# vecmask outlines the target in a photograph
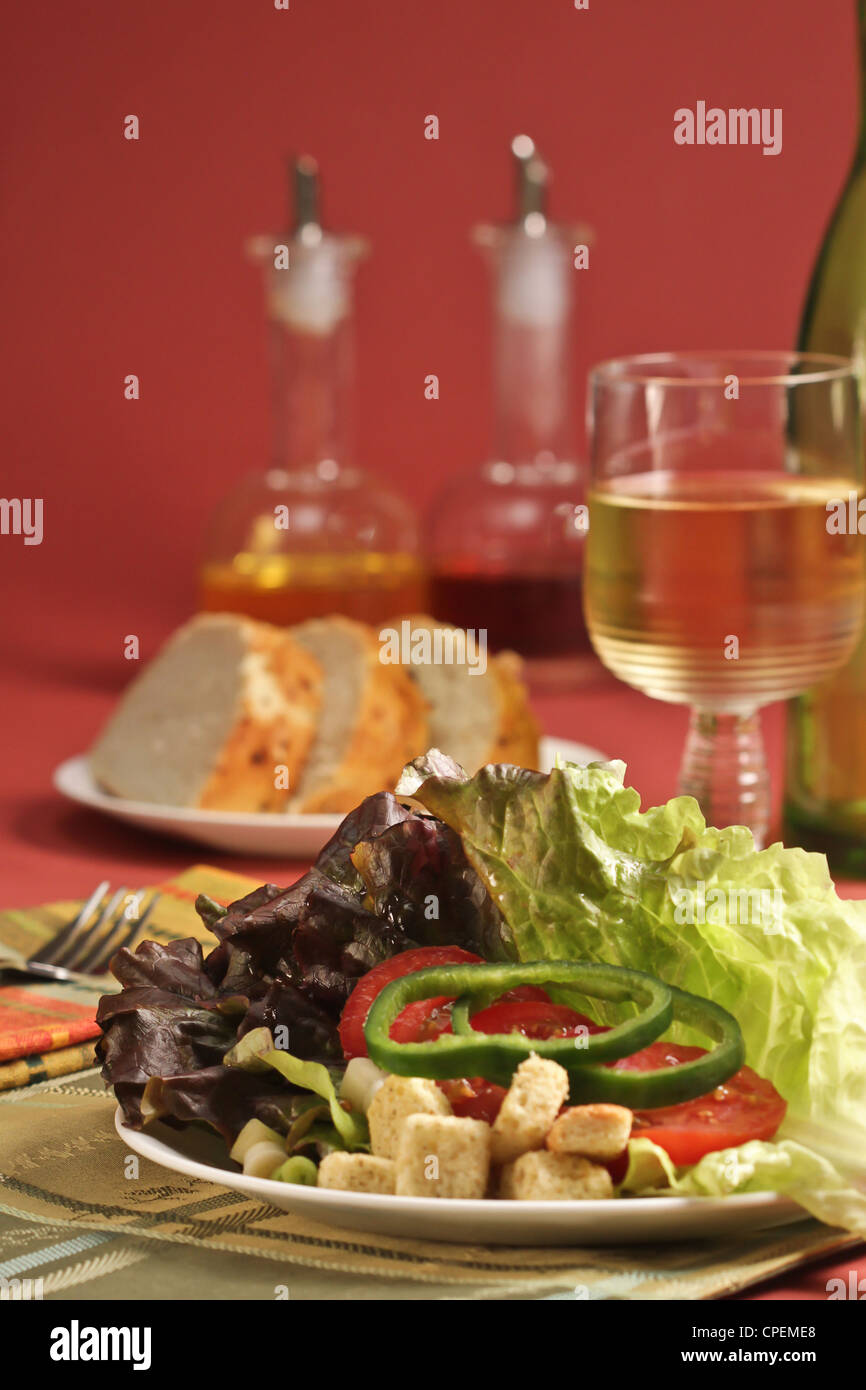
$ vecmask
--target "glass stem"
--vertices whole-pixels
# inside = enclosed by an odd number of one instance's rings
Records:
[[[706,710],[693,709],[680,773],[679,792],[696,797],[708,824],[721,828],[737,824],[749,825],[759,849],[766,843],[770,813],[769,782],[759,716],[756,710],[746,714],[715,714]]]

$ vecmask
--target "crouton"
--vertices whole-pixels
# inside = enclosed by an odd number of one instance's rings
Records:
[[[419,1114],[451,1116],[451,1107],[445,1095],[433,1081],[427,1079],[389,1075],[373,1096],[367,1114],[373,1155],[396,1160],[403,1126],[410,1115]]]
[[[394,1194],[396,1182],[396,1168],[393,1162],[384,1158],[363,1153],[351,1153],[336,1151],[324,1156],[318,1168],[318,1187],[360,1192]]]
[[[398,1195],[452,1198],[483,1198],[486,1192],[490,1163],[491,1128],[482,1120],[425,1114],[415,1114],[405,1119],[396,1166],[396,1191]]]
[[[621,1153],[628,1143],[633,1116],[629,1109],[615,1104],[595,1103],[567,1108],[555,1121],[546,1138],[546,1147],[555,1153],[574,1154],[601,1161],[609,1161]]]
[[[530,1150],[541,1148],[547,1134],[568,1094],[569,1080],[567,1071],[558,1064],[532,1054],[517,1069],[493,1126],[492,1155],[494,1163],[503,1164]]]
[[[553,1153],[547,1150],[537,1150],[525,1153],[504,1167],[500,1177],[500,1197],[516,1200],[589,1200],[613,1197],[613,1183],[607,1170],[583,1157]]]

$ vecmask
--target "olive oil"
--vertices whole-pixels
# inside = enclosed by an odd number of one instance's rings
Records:
[[[346,553],[280,554],[268,557],[250,553],[238,554],[231,562],[205,564],[201,574],[200,607],[205,611],[236,612],[276,625],[292,625],[311,618],[337,613],[375,625],[398,616],[425,611],[427,596],[424,572],[417,556],[395,552],[362,551]]]

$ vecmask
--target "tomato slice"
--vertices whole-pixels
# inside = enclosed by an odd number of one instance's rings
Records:
[[[549,1003],[549,997],[545,990],[540,987],[530,985],[518,986],[504,994],[498,1002],[523,1000]]]
[[[405,1007],[391,1026],[389,1036],[398,1043],[432,1040],[444,1033],[451,1033],[451,1010],[452,998],[443,996],[415,1002]],[[525,990],[532,991],[532,996],[520,994],[518,990],[511,991],[493,1006],[477,1014],[473,1020],[491,1015],[491,1026],[481,1028],[483,1032],[510,1031],[525,1031],[527,1036],[556,1036],[556,1033],[527,1031],[533,1026],[529,1022],[526,1029],[514,1026],[513,1018],[526,1019],[534,1007],[547,1017],[555,1007],[543,991],[528,985]],[[496,1009],[502,1009],[503,1027],[497,1021]],[[566,1009],[564,1013],[571,1015],[572,1011]],[[575,1021],[583,1016],[574,1015]],[[571,1020],[562,1019],[563,1025]]]
[[[453,999],[449,997],[435,997],[430,999],[420,1000],[406,1006],[391,1026],[389,1036],[393,1040],[401,1043],[427,1041],[433,1040],[441,1035],[452,1031],[451,1016],[451,1006]]]
[[[342,1014],[338,1030],[341,1044],[346,1059],[367,1055],[367,1046],[363,1031],[369,1009],[382,989],[394,980],[428,967],[455,964],[483,963],[482,958],[457,947],[412,948],[377,965],[361,978],[349,997]],[[431,1004],[443,1001],[417,1001],[429,1013]],[[397,1039],[401,1041],[416,1040],[413,1035]],[[395,1037],[394,1029],[399,1024],[398,1019],[392,1027],[391,1036]]]
[[[727,1081],[706,1095],[678,1105],[635,1112],[631,1137],[646,1137],[666,1150],[675,1166],[692,1165],[708,1153],[739,1145],[754,1139],[769,1139],[776,1133],[786,1113],[786,1103],[772,1084],[746,1066]],[[658,1042],[612,1064],[615,1069],[640,1071],[675,1065],[705,1055],[706,1049]]]
[[[482,1119],[491,1125],[495,1120],[506,1094],[506,1089],[483,1078],[464,1078],[438,1081],[437,1083],[448,1099],[455,1116]]]
[[[473,1029],[488,1034],[517,1032],[529,1038],[543,1039],[579,1036],[583,1029],[592,1034],[606,1030],[586,1016],[575,1011],[566,1006],[553,1003],[549,999],[516,1001],[507,996],[473,1015],[471,1020]]]

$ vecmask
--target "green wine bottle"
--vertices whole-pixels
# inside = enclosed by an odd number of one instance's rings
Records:
[[[790,701],[788,712],[785,841],[826,853],[835,872],[866,877],[866,632],[849,664],[830,680]],[[863,399],[866,408],[866,0],[858,0],[861,77],[861,116],[859,138],[851,170],[825,236],[809,286],[798,343],[802,350],[834,353],[852,358],[857,367]]]

